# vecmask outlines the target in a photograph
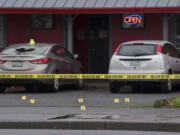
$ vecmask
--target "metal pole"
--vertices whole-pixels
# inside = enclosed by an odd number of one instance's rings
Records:
[[[112,50],[113,41],[112,36],[112,27],[113,23],[112,22],[112,14],[110,14],[109,17],[109,60],[110,60],[113,53]]]
[[[167,42],[168,38],[168,19],[169,19],[167,14],[163,14],[163,40],[166,40]]]
[[[67,18],[67,47],[68,51],[72,53],[73,55],[73,20],[72,15],[68,15]]]

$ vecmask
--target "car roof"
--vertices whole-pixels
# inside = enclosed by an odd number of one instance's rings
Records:
[[[124,44],[132,44],[137,43],[150,44],[158,44],[162,46],[167,43],[171,44],[172,46],[173,44],[171,42],[162,40],[134,40],[136,41],[132,41],[121,43]]]

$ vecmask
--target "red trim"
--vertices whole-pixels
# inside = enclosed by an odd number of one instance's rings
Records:
[[[44,14],[48,13],[55,14],[98,14],[111,14],[128,13],[177,13],[179,12],[180,14],[180,7],[175,8],[173,7],[169,8],[96,8],[94,9],[90,8],[66,9],[54,9],[48,8],[0,8],[0,13],[9,14]]]

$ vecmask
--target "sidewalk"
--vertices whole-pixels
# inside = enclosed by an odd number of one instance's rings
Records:
[[[42,112],[43,113],[26,113],[22,116],[21,114],[12,113],[8,112],[4,114],[1,113],[0,118],[0,129],[59,129],[63,130],[70,129],[91,130],[120,130],[153,131],[163,131],[176,132],[180,132],[180,115],[136,115],[138,114],[130,115],[107,115],[77,114],[73,114],[56,116],[54,115]]]

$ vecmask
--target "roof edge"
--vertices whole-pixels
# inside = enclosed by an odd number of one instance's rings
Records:
[[[98,14],[111,14],[128,13],[180,13],[180,7],[165,7],[163,8],[0,8],[0,13],[3,14]]]

